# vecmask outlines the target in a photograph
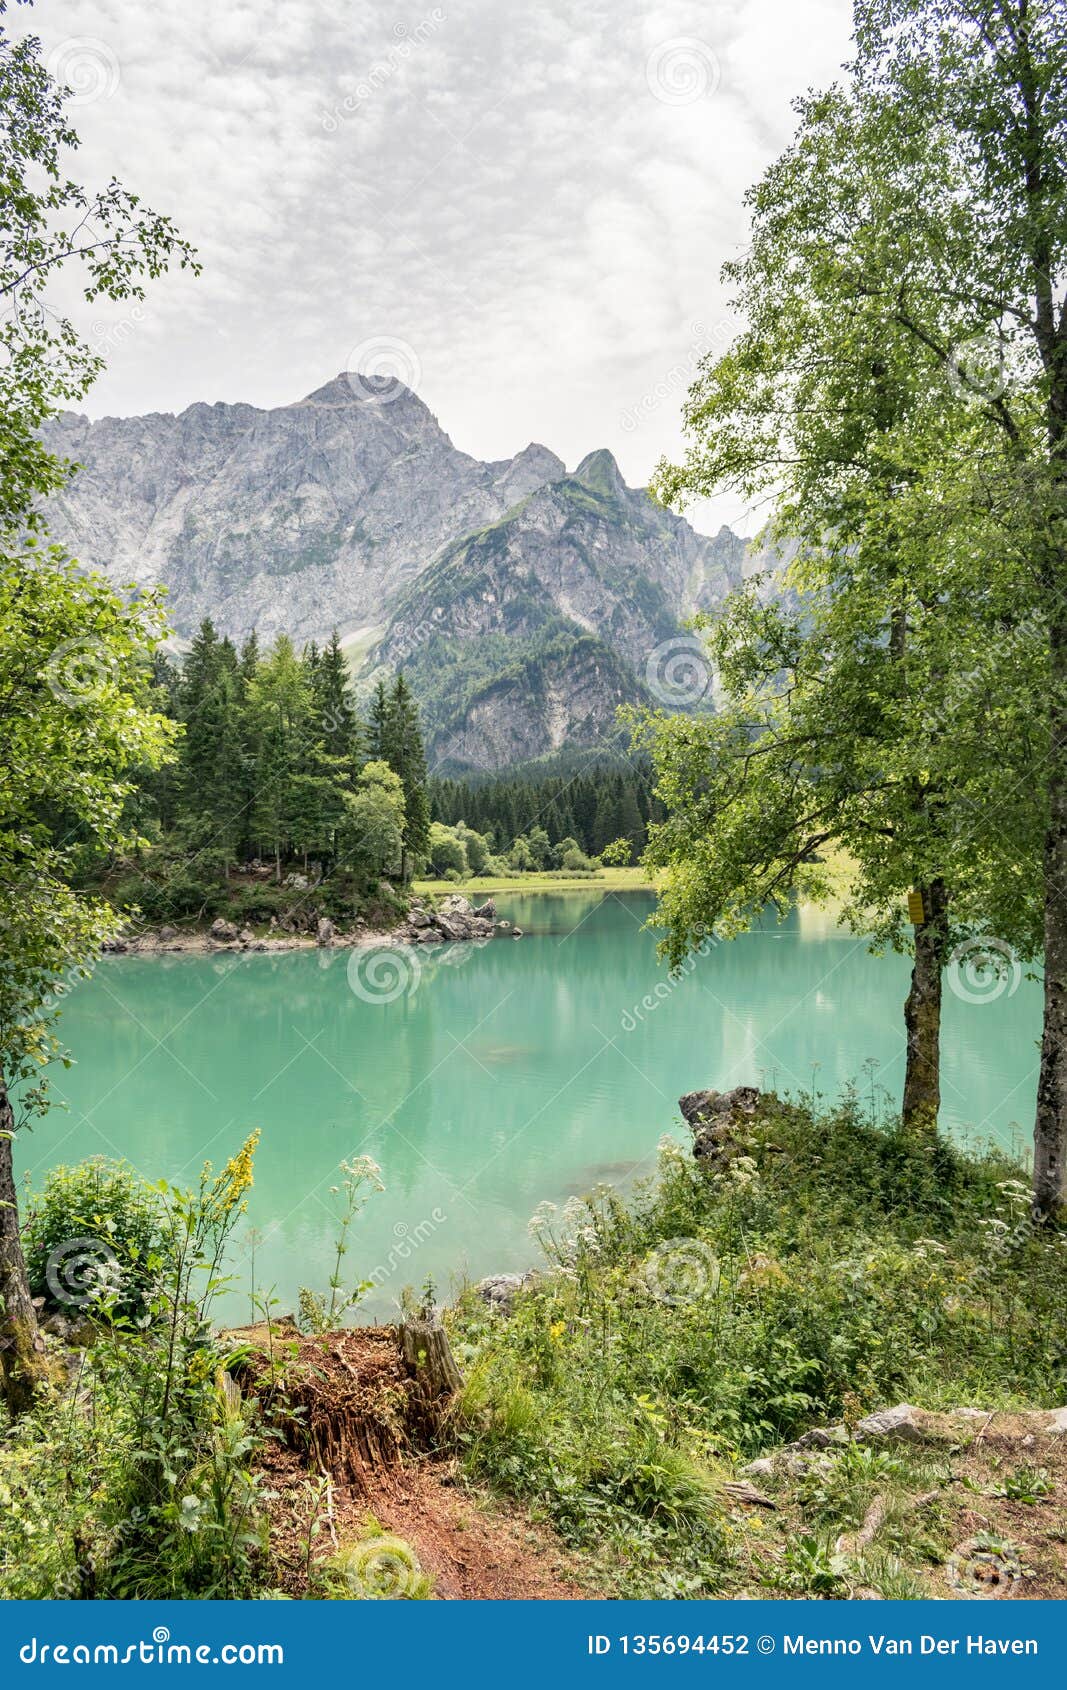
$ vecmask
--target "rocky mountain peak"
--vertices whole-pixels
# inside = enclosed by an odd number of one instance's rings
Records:
[[[431,752],[438,760],[497,762],[610,738],[618,703],[642,698],[648,653],[675,634],[691,610],[711,606],[740,581],[745,543],[725,530],[712,541],[626,483],[610,450],[593,450],[569,476],[561,458],[535,441],[511,458],[485,463],[457,449],[423,401],[408,386],[342,372],[299,401],[271,409],[241,404],[195,404],[180,414],[122,418],[56,417],[44,432],[49,446],[82,466],[47,511],[53,536],[83,562],[121,583],[163,581],[176,634],[186,640],[205,614],[235,639],[256,628],[264,641],[281,632],[321,641],[338,626],[357,675],[402,665],[423,705]]]
[[[398,405],[404,410],[420,410],[429,418],[433,415],[414,391],[396,377],[376,376],[369,372],[341,371],[327,383],[296,402],[290,409],[311,406],[348,409],[359,407],[379,410],[387,406]]]
[[[572,479],[578,482],[591,492],[614,498],[622,497],[629,491],[613,455],[607,448],[599,448],[586,455],[573,473]]]

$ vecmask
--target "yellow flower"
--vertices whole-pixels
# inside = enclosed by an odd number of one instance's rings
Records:
[[[253,1167],[255,1152],[261,1135],[259,1129],[255,1129],[248,1137],[238,1153],[227,1163],[216,1183],[216,1192],[223,1212],[228,1215],[239,1203],[244,1193],[253,1183]]]

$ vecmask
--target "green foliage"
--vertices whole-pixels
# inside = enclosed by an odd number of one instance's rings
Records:
[[[550,1269],[503,1320],[470,1297],[453,1319],[457,1353],[468,1374],[463,1439],[468,1471],[544,1510],[570,1542],[604,1549],[621,1570],[621,1594],[652,1595],[687,1568],[697,1595],[720,1589],[729,1565],[729,1532],[713,1492],[722,1465],[890,1402],[1011,1404],[1061,1401],[1067,1378],[1067,1316],[1060,1293],[1067,1243],[1060,1233],[1018,1225],[1026,1194],[1013,1166],[1000,1156],[974,1157],[865,1120],[853,1101],[822,1119],[799,1107],[765,1098],[737,1157],[717,1172],[665,1142],[658,1175],[625,1204],[609,1190],[534,1217]],[[827,1522],[849,1520],[894,1479],[893,1458],[856,1451],[838,1463],[821,1511]],[[816,1541],[785,1571],[801,1588],[826,1589],[839,1573]],[[1003,1255],[993,1240],[1012,1239]]]
[[[569,873],[594,873],[598,866],[596,861],[588,856],[579,849],[573,845],[562,851],[560,858],[560,868]]]
[[[157,1188],[150,1185],[128,1165],[97,1156],[73,1166],[60,1166],[48,1172],[40,1196],[30,1197],[22,1244],[32,1291],[65,1313],[65,1291],[83,1289],[88,1296],[96,1285],[97,1300],[105,1296],[109,1318],[144,1316],[159,1282],[173,1265],[175,1248],[169,1213]],[[79,1255],[85,1263],[83,1286],[79,1279],[76,1265]]]
[[[850,916],[892,944],[907,942],[903,895],[913,885],[931,900],[915,942],[927,977],[938,975],[955,941],[983,931],[1030,957],[1044,945],[1050,958],[1067,946],[1067,735],[1055,704],[1067,685],[1067,430],[1067,318],[1059,307],[1067,274],[1067,177],[1063,171],[1067,18],[1060,0],[988,7],[971,0],[858,0],[855,57],[841,84],[798,100],[798,135],[749,194],[753,239],[744,257],[724,268],[745,328],[725,354],[704,361],[684,409],[690,447],[683,465],[661,465],[654,486],[663,499],[735,491],[776,502],[773,537],[790,540],[792,600],[772,607],[752,584],[712,637],[728,707],[714,724],[646,719],[641,736],[654,755],[671,820],[652,840],[652,862],[668,869],[664,909],[671,959],[805,879],[817,894],[826,883],[809,872],[813,852],[830,839],[845,843],[859,869]],[[1034,1169],[1035,1203],[1050,1214],[1061,1200],[1067,1138],[1067,1089],[1058,1063],[1064,1014],[1058,966],[1049,968]],[[923,1015],[909,1018],[909,1058],[916,1059]]]
[[[240,652],[205,618],[181,667],[157,658],[152,699],[182,727],[174,774],[147,772],[126,805],[148,839],[106,879],[112,900],[149,923],[226,916],[241,923],[284,919],[295,901],[303,912],[348,918],[382,874],[409,875],[415,840],[425,850],[427,796],[417,713],[402,678],[382,687],[367,725],[357,716],[337,631],[321,653],[312,642],[299,655],[285,635],[264,651],[253,633]],[[297,900],[281,890],[288,864],[312,879]],[[234,865],[257,876],[254,884],[233,885]],[[262,883],[263,864],[273,864],[277,893]],[[89,881],[100,880],[98,863],[87,868]],[[366,760],[367,745],[386,748]],[[417,818],[412,832],[409,805]]]
[[[0,558],[0,670],[4,677],[4,708],[0,715],[0,881],[5,889],[0,920],[0,1084],[23,1084],[22,1104],[32,1112],[43,1100],[32,1079],[59,1047],[49,1029],[65,985],[89,971],[102,940],[115,931],[119,919],[107,904],[73,888],[81,866],[96,854],[128,848],[134,843],[124,807],[141,769],[160,764],[170,755],[175,731],[151,706],[149,663],[164,628],[158,594],[125,604],[102,577],[84,573],[58,549],[27,545]]]
[[[1006,1477],[1003,1494],[1007,1499],[1032,1505],[1055,1493],[1055,1484],[1051,1479],[1047,1469],[1023,1465],[1017,1468]]]
[[[328,1288],[328,1296],[303,1286],[298,1294],[302,1330],[321,1334],[343,1325],[367,1291],[372,1288],[372,1281],[347,1282],[342,1270],[344,1258],[349,1250],[348,1236],[353,1222],[374,1192],[384,1190],[378,1165],[369,1157],[363,1156],[341,1162],[342,1184],[331,1188],[331,1196],[341,1197],[334,1265]]]
[[[632,843],[629,838],[623,837],[609,842],[600,853],[600,861],[609,866],[628,866],[631,862],[633,851]]]
[[[173,262],[196,269],[193,253],[168,218],[151,211],[115,179],[94,193],[66,175],[67,159],[79,142],[63,111],[69,92],[50,76],[36,35],[13,39],[0,16],[0,292],[6,303],[0,322],[0,672],[4,679],[0,721],[0,879],[0,1204],[9,1221],[18,1209],[12,1170],[12,1086],[23,1119],[44,1107],[45,1089],[35,1074],[59,1049],[50,1031],[58,983],[84,974],[114,922],[113,911],[71,889],[70,878],[81,853],[116,849],[135,829],[123,826],[123,805],[134,789],[130,774],[138,762],[148,769],[164,761],[169,737],[147,698],[146,669],[163,624],[157,594],[125,605],[102,578],[83,573],[57,548],[43,546],[42,501],[59,490],[72,471],[42,441],[42,427],[62,406],[82,399],[104,362],[61,308],[79,291],[84,301],[141,299],[144,278],[159,276]],[[8,1403],[25,1403],[41,1368],[17,1231],[7,1224],[0,1239],[0,1358]]]
[[[537,872],[539,865],[525,836],[519,835],[513,842],[507,856],[507,862],[510,869],[518,873],[529,872]]]
[[[0,1595],[5,1597],[236,1598],[253,1594],[265,1578],[266,1534],[260,1481],[252,1466],[260,1431],[225,1373],[226,1353],[212,1335],[212,1304],[221,1284],[219,1265],[253,1174],[254,1134],[218,1175],[206,1164],[195,1192],[162,1184],[154,1189],[164,1212],[153,1211],[168,1247],[139,1290],[145,1313],[134,1319],[122,1312],[104,1285],[80,1310],[97,1327],[93,1342],[75,1354],[75,1378],[61,1389],[40,1391],[31,1409],[0,1433],[0,1500],[5,1522],[0,1562]],[[136,1197],[123,1177],[107,1185],[115,1222],[134,1230]]]
[[[433,1596],[433,1581],[422,1571],[413,1549],[405,1540],[387,1533],[372,1519],[363,1538],[354,1544],[348,1544],[312,1569],[313,1594],[325,1600],[427,1600]]]
[[[373,760],[364,765],[353,793],[345,795],[343,820],[339,833],[340,848],[344,857],[365,880],[373,879],[399,866],[403,847],[406,808],[401,778],[383,760]]]
[[[429,829],[428,846],[429,865],[435,875],[444,876],[454,872],[458,878],[465,878],[471,871],[465,839],[461,837],[457,829],[448,828],[437,822],[431,822]],[[483,854],[482,867],[486,860]]]
[[[591,858],[610,846],[621,853],[627,840],[631,853],[643,850],[650,818],[662,818],[663,810],[652,795],[652,772],[647,760],[636,758],[624,764],[573,757],[548,760],[527,770],[470,781],[434,777],[429,786],[432,818],[446,825],[472,830],[484,838],[490,848],[507,855],[520,835],[528,841],[537,867],[559,867],[565,850],[575,847]],[[467,842],[472,873],[478,875],[477,854]]]

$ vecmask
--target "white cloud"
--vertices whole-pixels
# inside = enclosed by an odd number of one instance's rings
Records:
[[[610,446],[631,483],[644,482],[659,455],[680,449],[678,372],[693,356],[694,341],[726,316],[718,266],[745,241],[742,193],[790,136],[792,96],[833,77],[848,52],[849,0],[665,0],[653,7],[634,0],[550,0],[518,12],[488,0],[411,0],[355,9],[343,0],[161,0],[135,10],[124,0],[56,0],[20,21],[40,33],[49,52],[85,37],[104,43],[120,67],[115,91],[76,108],[82,175],[103,181],[113,172],[175,218],[200,249],[205,274],[154,283],[142,312],[96,307],[85,320],[107,350],[110,366],[89,400],[92,414],[179,408],[201,398],[284,404],[328,380],[363,339],[386,335],[410,342],[421,366],[421,394],[462,448],[500,458],[538,437],[572,464],[596,445]]]

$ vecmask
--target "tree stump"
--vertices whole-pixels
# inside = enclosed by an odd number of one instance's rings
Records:
[[[438,1315],[424,1312],[418,1317],[407,1321],[400,1328],[401,1351],[405,1368],[412,1382],[408,1412],[424,1435],[432,1437],[439,1432],[454,1397],[463,1387],[463,1378],[451,1350],[447,1335]]]

